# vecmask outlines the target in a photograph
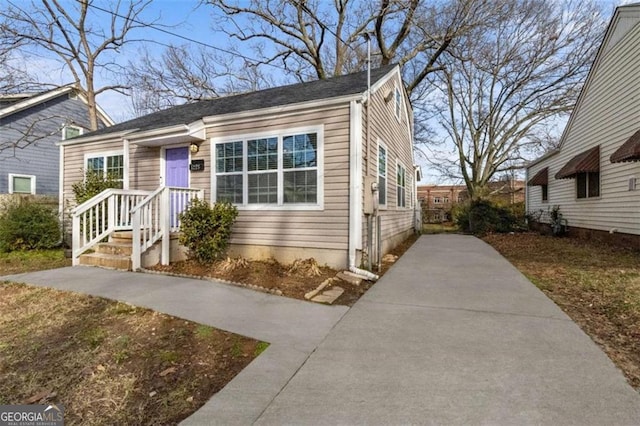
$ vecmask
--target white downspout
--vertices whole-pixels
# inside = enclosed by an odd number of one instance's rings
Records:
[[[368,271],[360,269],[356,267],[356,251],[362,248],[362,237],[363,197],[362,186],[363,182],[362,131],[363,105],[361,101],[350,101],[350,161],[349,232],[348,262],[350,271],[369,280],[378,280],[378,276]]]

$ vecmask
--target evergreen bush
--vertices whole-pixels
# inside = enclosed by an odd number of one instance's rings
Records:
[[[233,226],[238,214],[237,208],[232,204],[225,202],[220,202],[210,206],[208,202],[196,198],[191,203],[189,209],[180,214],[181,221],[179,242],[188,249],[189,258],[196,260],[199,264],[207,264],[221,257],[227,248]]]
[[[19,250],[42,249],[48,249],[56,247],[61,241],[61,236],[59,220],[56,212],[49,207],[33,201],[22,200],[8,204],[0,216],[0,251],[6,252]]]
[[[88,171],[82,181],[72,184],[72,188],[75,198],[76,204],[79,205],[99,194],[106,189],[113,188],[122,188],[122,182],[115,176],[111,174],[104,175],[102,172]]]
[[[500,206],[485,199],[478,199],[464,205],[455,211],[455,221],[462,231],[478,235],[483,235],[494,232],[501,233],[510,232],[523,229],[525,215],[523,206],[518,205],[506,206]]]

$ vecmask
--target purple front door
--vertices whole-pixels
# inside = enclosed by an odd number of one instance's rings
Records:
[[[189,188],[189,147],[179,148],[166,149],[165,155],[166,161],[165,182],[165,186],[185,188]],[[179,226],[179,220],[178,216],[186,207],[187,201],[186,194],[176,193],[172,193],[170,199],[170,217],[171,228],[175,228]]]
[[[178,148],[166,149],[166,186],[187,188],[189,185],[189,150],[187,146],[183,148]]]

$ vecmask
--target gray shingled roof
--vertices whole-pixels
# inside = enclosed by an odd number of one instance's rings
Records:
[[[367,75],[365,71],[357,73],[327,79],[272,88],[264,90],[181,105],[146,115],[80,136],[82,138],[131,130],[143,131],[190,123],[203,117],[247,111],[310,101],[363,93],[367,90]],[[373,84],[391,71],[396,65],[394,64],[371,70],[371,80]]]

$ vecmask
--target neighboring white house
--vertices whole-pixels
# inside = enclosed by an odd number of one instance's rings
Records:
[[[548,212],[556,206],[568,223],[570,231],[590,237],[624,240],[628,244],[640,246],[640,186],[637,180],[640,176],[640,39],[640,4],[617,7],[581,94],[562,136],[558,149],[529,164],[527,168],[527,211],[534,215],[542,214],[539,221],[549,223]]]
[[[540,218],[540,222],[549,223],[549,211],[557,205],[571,231],[588,236],[623,240],[634,245],[640,245],[640,187],[638,180],[640,174],[640,4],[617,7],[575,108],[562,135],[558,149],[529,164],[527,168],[527,212]]]
[[[231,239],[232,253],[252,258],[275,258],[284,262],[313,256],[318,262],[341,268],[360,266],[362,259],[386,253],[414,231],[416,171],[413,154],[413,114],[397,65],[371,70],[371,95],[368,101],[366,72],[187,104],[161,111],[72,139],[61,144],[64,161],[62,197],[66,207],[73,204],[72,184],[83,179],[83,171],[100,166],[122,178],[122,190],[114,194],[109,208],[106,194],[75,210],[77,225],[91,223],[91,218],[77,219],[80,211],[97,216],[93,223],[107,224],[99,215],[109,212],[109,226],[90,236],[91,228],[79,229],[74,238],[74,258],[116,230],[142,231],[143,245],[132,250],[133,269],[137,268],[139,259],[136,250],[143,252],[170,230],[178,230],[176,214],[196,193],[211,201],[231,201],[240,211]],[[376,217],[380,219],[380,236],[376,231]]]

